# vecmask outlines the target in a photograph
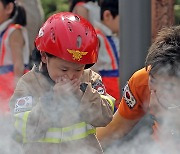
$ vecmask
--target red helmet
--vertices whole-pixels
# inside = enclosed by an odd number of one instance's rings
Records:
[[[77,15],[69,12],[62,12],[53,15],[50,17],[48,19],[41,28],[37,37],[36,36],[35,44],[37,48],[39,51],[43,51],[65,60],[72,62],[83,64],[92,64],[96,63],[98,54],[98,47],[99,45],[97,36],[95,31],[92,25],[85,19],[80,16]]]

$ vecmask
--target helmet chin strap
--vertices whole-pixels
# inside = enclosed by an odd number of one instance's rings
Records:
[[[85,65],[85,69],[87,69],[93,66],[94,64],[95,63],[91,64],[87,64]]]

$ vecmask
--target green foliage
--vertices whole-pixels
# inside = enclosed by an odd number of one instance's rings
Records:
[[[180,5],[180,0],[176,0],[175,3],[176,4]]]
[[[174,7],[175,19],[175,24],[178,25],[180,24],[180,0],[176,0],[175,3]]]
[[[42,5],[45,13],[45,19],[46,19],[52,14],[57,12],[61,12],[68,11],[69,9],[69,4],[68,0],[41,0]]]

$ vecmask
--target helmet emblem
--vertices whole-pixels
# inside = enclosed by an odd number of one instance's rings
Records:
[[[82,52],[78,50],[73,50],[67,49],[67,51],[73,55],[73,60],[75,60],[80,61],[82,57],[83,56],[87,54],[89,52]]]

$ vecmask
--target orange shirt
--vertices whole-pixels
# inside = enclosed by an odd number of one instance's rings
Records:
[[[141,118],[147,111],[149,106],[150,98],[150,91],[148,85],[148,81],[149,75],[145,68],[139,70],[133,74],[131,78],[129,80],[123,91],[123,97],[120,103],[118,110],[121,116],[122,116],[127,119],[133,120]]]

